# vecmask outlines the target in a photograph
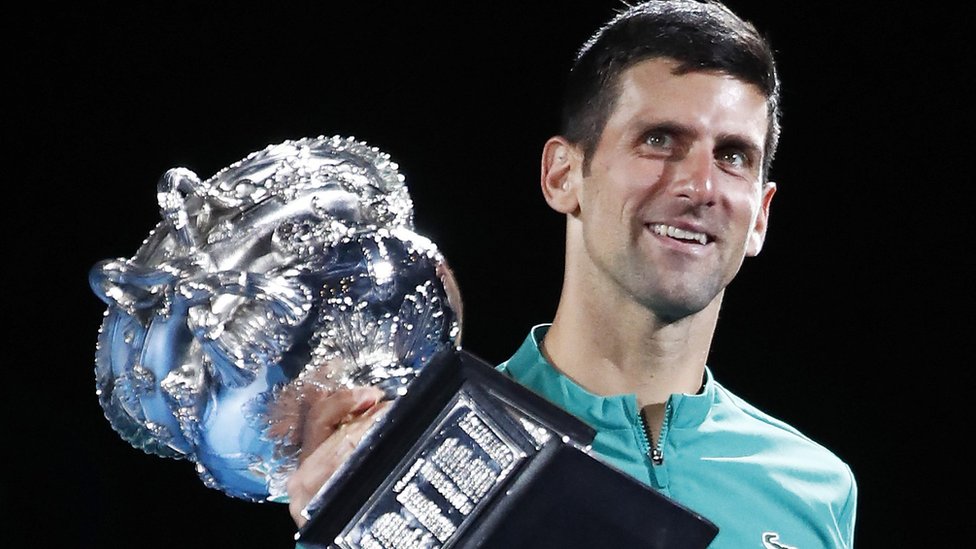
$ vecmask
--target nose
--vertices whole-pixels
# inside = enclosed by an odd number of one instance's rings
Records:
[[[712,206],[715,202],[714,170],[716,169],[711,150],[706,147],[692,147],[682,156],[673,160],[675,164],[674,168],[673,191],[677,197],[687,200],[694,206]]]

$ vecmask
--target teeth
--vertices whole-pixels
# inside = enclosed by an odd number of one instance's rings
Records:
[[[655,234],[683,240],[693,240],[703,245],[707,243],[707,236],[703,233],[688,231],[668,225],[662,224],[654,224],[650,227]]]

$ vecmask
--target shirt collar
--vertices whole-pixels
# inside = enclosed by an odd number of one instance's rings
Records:
[[[635,394],[625,394],[602,396],[591,393],[567,377],[546,360],[540,349],[540,345],[551,324],[541,324],[534,327],[511,359],[499,366],[522,384],[599,430],[625,427],[633,424],[638,414],[637,402]],[[706,366],[704,388],[698,395],[674,394],[670,396],[671,414],[670,423],[672,427],[695,427],[703,422],[714,400],[715,384],[710,370]]]

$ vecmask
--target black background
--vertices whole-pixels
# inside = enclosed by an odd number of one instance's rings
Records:
[[[93,351],[104,306],[88,288],[87,270],[100,259],[130,256],[159,219],[154,184],[167,168],[185,166],[204,178],[268,144],[307,136],[351,134],[391,154],[408,180],[418,229],[437,243],[456,271],[465,303],[465,347],[493,363],[507,358],[533,324],[550,320],[558,297],[562,265],[562,218],[547,208],[538,189],[539,154],[546,137],[556,132],[557,96],[572,53],[619,3],[604,1],[575,5],[565,2],[422,3],[389,7],[378,2],[297,2],[251,6],[32,7],[7,19],[6,127],[4,321],[8,352],[3,361],[8,424],[2,487],[4,534],[15,546],[144,547],[291,547],[293,528],[285,506],[238,501],[201,485],[190,463],[145,455],[112,432],[94,396]],[[953,58],[964,45],[961,14],[949,8],[927,11],[816,2],[736,1],[729,4],[764,30],[777,50],[784,84],[784,133],[772,177],[779,183],[766,246],[760,258],[747,261],[728,293],[708,364],[727,387],[831,448],[851,465],[859,481],[858,547],[937,546],[955,534],[949,494],[964,489],[955,470],[971,428],[959,427],[950,403],[966,398],[970,379],[962,349],[971,296],[967,197],[972,183],[965,104],[971,67]]]

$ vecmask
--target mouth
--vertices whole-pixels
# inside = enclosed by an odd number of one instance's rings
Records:
[[[662,223],[653,223],[646,226],[650,231],[655,234],[688,243],[696,243],[704,246],[715,239],[706,233],[684,229]]]

